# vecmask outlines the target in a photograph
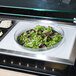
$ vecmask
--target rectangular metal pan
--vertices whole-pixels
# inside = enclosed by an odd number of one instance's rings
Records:
[[[44,20],[40,20],[34,19],[35,20],[31,19],[26,19],[26,20],[18,22],[18,24],[16,24],[16,26],[8,33],[10,34],[6,34],[8,35],[0,42],[0,46],[1,50],[0,48],[0,53],[3,54],[14,56],[20,57],[33,59],[38,60],[46,61],[51,62],[60,63],[70,65],[74,65],[76,53],[75,50],[75,45],[76,47],[75,42],[76,28],[76,26],[71,25],[73,26],[71,26],[66,23],[59,23],[47,20],[48,21]],[[17,30],[21,27],[23,27],[23,25],[28,27],[29,28],[28,24],[29,25],[31,26],[36,24],[39,23],[37,24],[41,23],[48,24],[50,25],[51,23],[56,24],[62,27],[62,28],[65,32],[65,35],[67,36],[68,33],[68,37],[71,38],[71,42],[67,41],[70,40],[66,37],[65,38],[65,40],[63,44],[65,46],[62,48],[61,49],[60,51],[57,47],[52,53],[51,51],[45,54],[43,53],[39,54],[41,53],[33,53],[29,52],[25,49],[20,48],[16,43],[14,40],[14,34],[16,31]]]

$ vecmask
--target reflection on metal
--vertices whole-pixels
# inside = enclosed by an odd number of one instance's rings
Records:
[[[41,22],[44,23],[42,22],[47,23],[53,23],[53,21],[47,20],[43,20],[39,21]]]
[[[62,2],[66,4],[70,4],[71,0],[61,0]]]
[[[41,54],[38,54],[35,56],[39,59],[47,59],[47,57],[46,56]]]
[[[74,23],[76,23],[76,18],[74,18]]]
[[[29,64],[27,64],[27,67],[29,67]]]
[[[46,70],[46,67],[42,68],[45,70]]]
[[[35,67],[37,70],[37,65]]]
[[[3,62],[4,63],[7,61],[4,59]]]
[[[53,68],[52,71],[53,72],[56,70]]]
[[[19,62],[19,66],[21,66],[21,62]]]
[[[13,64],[13,61],[11,61],[11,64]]]

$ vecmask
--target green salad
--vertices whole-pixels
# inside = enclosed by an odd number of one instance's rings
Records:
[[[41,48],[50,47],[56,44],[62,40],[63,36],[64,35],[62,35],[53,29],[53,27],[49,26],[47,28],[43,26],[38,25],[37,24],[35,28],[34,26],[34,28],[27,31],[26,31],[19,36],[17,38],[18,43],[23,46],[25,47],[32,48]]]

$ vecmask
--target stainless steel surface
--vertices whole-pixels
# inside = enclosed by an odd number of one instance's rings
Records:
[[[74,65],[75,57],[74,53],[72,51],[72,54],[69,60],[68,59],[64,59],[52,57],[50,57],[43,55],[34,54],[28,53],[26,53],[22,52],[24,53],[17,51],[10,50],[12,51],[4,49],[0,49],[0,53],[3,54],[14,56],[16,56],[20,57],[33,59],[45,61],[58,63],[63,64],[70,65]],[[42,57],[43,58],[38,58],[38,56]]]
[[[55,54],[54,56],[50,56],[50,58],[48,55],[44,54],[45,53],[39,54],[42,52],[38,53],[31,53],[26,51],[22,51],[20,48],[20,51],[16,49],[17,50],[13,50],[15,49],[15,45],[14,43],[13,45],[10,40],[12,36],[18,28],[17,27],[12,29],[10,33],[4,38],[5,39],[1,41],[0,44],[0,49],[1,47],[0,52],[2,54],[12,55],[15,56],[24,57],[25,58],[26,57],[27,58],[39,60],[52,62],[64,64],[70,65],[74,65],[75,58],[76,54],[75,50],[76,48],[75,49],[76,43],[74,45],[75,40],[75,36],[76,32],[75,29],[76,31],[76,26],[70,26],[65,23],[59,23],[51,21],[46,21],[44,20],[45,23],[49,23],[50,24],[51,23],[58,24],[65,28],[66,28],[67,31],[69,27],[71,31],[71,27],[73,31],[71,32],[75,31],[74,33],[74,37],[72,41],[71,39],[72,43],[71,45],[72,46],[68,45],[69,47],[66,48],[70,48],[69,51],[70,49],[71,55],[70,53],[69,56],[68,57],[66,56],[62,57],[58,58],[60,57],[55,57]],[[33,20],[26,20],[25,23],[28,25],[30,23],[30,25],[32,24]],[[39,21],[40,20],[34,20],[34,22],[40,23],[42,21],[43,24],[43,20]],[[64,47],[63,47],[61,51],[60,54],[62,55],[63,54],[62,50],[64,51],[63,48],[67,49]],[[65,53],[70,52],[67,50],[64,54],[66,55],[69,55],[67,54]],[[55,51],[55,53],[57,49],[58,51],[58,48],[56,48]],[[1,43],[2,43],[5,42],[2,46]],[[8,47],[7,49],[7,45],[11,45]],[[26,22],[28,21],[29,23],[27,24]],[[26,27],[30,28],[28,26]],[[12,49],[9,48],[12,47]],[[10,43],[11,43],[12,44],[8,44]],[[2,50],[5,49],[7,50]],[[50,52],[51,54],[51,51]]]

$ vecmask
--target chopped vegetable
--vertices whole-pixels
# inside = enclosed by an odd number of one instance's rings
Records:
[[[2,20],[0,24],[0,28],[9,28],[12,24],[12,20]]]
[[[62,40],[63,37],[64,36],[54,30],[53,31],[53,27],[49,26],[47,28],[43,26],[38,25],[37,24],[35,28],[34,26],[34,28],[27,31],[26,31],[19,36],[17,38],[19,44],[25,47],[32,48],[43,48],[52,46],[56,44]]]
[[[2,30],[0,30],[0,36],[4,35],[3,34]]]

